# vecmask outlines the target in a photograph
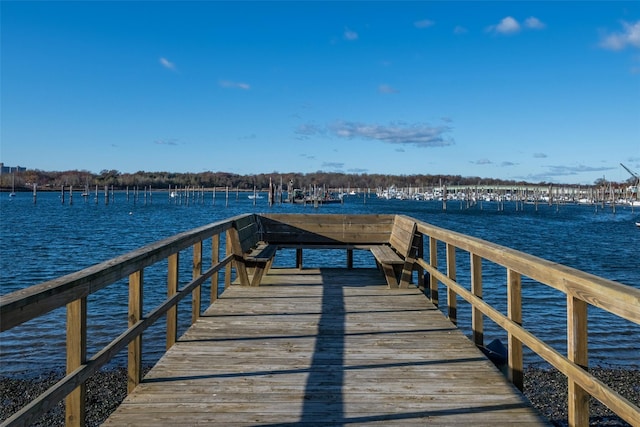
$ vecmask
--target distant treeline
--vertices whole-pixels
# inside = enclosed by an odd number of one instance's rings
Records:
[[[150,172],[140,171],[133,173],[122,173],[116,170],[104,170],[97,174],[81,170],[59,171],[46,171],[28,169],[14,175],[4,174],[0,177],[0,186],[10,189],[13,179],[16,190],[27,188],[32,189],[34,182],[39,190],[58,189],[63,186],[83,187],[87,185],[92,188],[97,185],[102,189],[105,185],[116,189],[150,187],[156,189],[163,189],[179,187],[203,187],[207,188],[224,187],[250,190],[254,188],[261,189],[268,188],[270,181],[276,185],[282,183],[285,189],[288,182],[292,181],[295,188],[315,186],[324,186],[334,189],[366,189],[387,188],[393,185],[399,188],[414,187],[432,187],[442,185],[523,185],[530,184],[545,185],[545,182],[531,183],[531,182],[475,177],[463,177],[459,175],[399,175],[334,173],[321,171],[313,173],[264,173],[252,175],[242,175],[226,172],[179,173],[165,172]],[[596,186],[603,182],[595,182]]]

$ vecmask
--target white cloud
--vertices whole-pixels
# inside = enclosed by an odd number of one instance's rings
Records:
[[[502,34],[512,34],[516,33],[520,31],[520,25],[517,20],[510,16],[507,16],[501,20],[499,24],[489,27],[489,31]]]
[[[321,128],[314,124],[302,124],[298,126],[295,132],[296,134],[305,136],[309,136],[322,133],[323,132]]]
[[[424,19],[419,21],[414,22],[414,26],[417,28],[427,28],[432,26],[436,23],[433,21],[428,19]]]
[[[328,126],[328,131],[334,135],[343,138],[360,138],[380,141],[393,144],[410,144],[423,147],[448,146],[454,144],[453,140],[445,138],[445,134],[451,130],[449,126],[438,126],[434,127],[426,124],[420,124],[392,123],[386,126],[382,125],[343,121],[339,121]]]
[[[565,180],[565,177],[570,176],[577,176],[583,173],[604,172],[614,169],[610,167],[594,167],[582,165],[573,166],[561,165],[548,165],[544,167],[548,170],[544,171],[544,170],[537,174],[532,174],[522,177],[522,179],[532,182],[538,181],[541,182],[557,182]]]
[[[532,16],[526,19],[523,24],[519,23],[516,19],[511,16],[507,16],[501,20],[498,24],[487,27],[487,32],[498,34],[503,34],[507,35],[519,33],[524,28],[534,30],[540,30],[545,28],[547,24],[545,24],[537,18]]]
[[[323,162],[322,165],[323,168],[327,168],[337,170],[342,170],[344,167],[344,163],[338,162]]]
[[[458,25],[458,26],[455,27],[453,31],[454,33],[455,34],[464,34],[468,32],[468,30],[464,27]]]
[[[345,40],[353,41],[358,39],[358,33],[354,31],[347,28],[346,28],[344,33],[343,35]]]
[[[229,81],[227,80],[221,80],[219,83],[220,86],[224,88],[236,88],[244,90],[248,90],[250,89],[250,85],[246,83]]]
[[[524,23],[526,28],[533,29],[543,29],[547,26],[544,23],[537,18],[532,16],[532,17],[527,18]]]
[[[389,94],[398,93],[398,90],[389,85],[385,84],[381,84],[378,88],[378,90],[380,93]]]
[[[549,170],[548,174],[554,176],[567,176],[574,175],[585,172],[602,172],[614,169],[610,167],[596,167],[588,166],[580,164],[576,166],[556,165],[552,165],[546,166]]]
[[[640,48],[640,20],[634,23],[630,23],[623,21],[621,23],[624,29],[620,32],[616,32],[609,34],[604,34],[601,38],[599,45],[600,47],[611,50],[622,50],[628,46]]]
[[[174,138],[171,138],[167,139],[163,139],[154,141],[155,144],[158,145],[167,145],[174,146],[178,145],[178,140]]]
[[[170,70],[175,71],[176,68],[174,63],[171,62],[167,59],[163,57],[162,56],[159,60],[160,64],[164,67]]]
[[[311,123],[299,125],[295,131],[298,140],[306,140],[315,135],[325,136],[332,136],[350,139],[357,138],[380,141],[392,144],[413,145],[420,147],[448,146],[455,144],[454,140],[446,135],[451,129],[448,125],[434,126],[420,123],[410,124],[399,122],[386,125],[369,124],[346,121],[337,121],[327,126],[320,126]]]
[[[492,164],[491,160],[487,159],[488,158],[484,158],[474,161],[470,162],[477,165],[483,165]]]

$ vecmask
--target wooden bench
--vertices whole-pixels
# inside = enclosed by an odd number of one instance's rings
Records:
[[[230,231],[232,251],[236,258],[236,268],[239,280],[241,285],[259,286],[264,273],[270,268],[277,250],[277,245],[270,244],[261,240],[261,232],[258,220],[255,215],[246,215],[234,221],[234,226]]]
[[[412,273],[416,255],[416,223],[408,217],[398,216],[395,217],[389,240],[389,245],[382,245],[372,246],[370,250],[376,260],[377,265],[384,272],[389,288],[408,287],[411,280]]]
[[[353,250],[368,250],[373,246],[388,244],[395,215],[383,214],[354,215],[350,214],[260,214],[258,219],[263,226],[264,240],[283,249],[287,248],[296,250],[296,268],[303,268],[303,250],[330,249],[345,249],[347,258],[346,262],[347,268],[353,268]]]
[[[416,255],[417,242],[415,221],[406,216],[377,214],[373,215],[308,214],[261,214],[249,220],[243,217],[236,227],[239,234],[239,245],[245,264],[249,265],[258,259],[269,269],[270,264],[265,264],[272,255],[269,251],[274,251],[278,248],[296,248],[296,266],[302,269],[302,250],[307,249],[345,249],[347,253],[347,265],[349,269],[352,265],[352,253],[354,249],[370,250],[376,260],[376,264],[384,272],[389,288],[409,287]],[[257,286],[265,269],[260,270],[261,265],[256,265],[258,269],[250,283]],[[254,254],[262,249],[261,245],[276,246],[267,250],[266,256]],[[258,231],[263,231],[264,241],[260,241]],[[247,249],[256,247],[249,255],[247,259]]]

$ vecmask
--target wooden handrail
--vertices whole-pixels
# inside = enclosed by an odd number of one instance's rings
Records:
[[[161,317],[167,314],[167,348],[175,343],[177,332],[177,304],[188,295],[192,295],[192,323],[200,316],[200,305],[201,286],[210,278],[212,284],[218,286],[217,273],[223,269],[231,276],[230,265],[234,258],[230,253],[220,261],[219,257],[220,235],[233,227],[234,221],[245,216],[241,215],[229,219],[203,226],[148,245],[115,258],[71,274],[0,297],[0,319],[1,331],[6,331],[29,320],[37,318],[57,308],[67,306],[67,371],[66,376],[9,418],[2,422],[1,426],[28,425],[66,397],[66,409],[65,424],[69,426],[84,426],[85,410],[85,381],[128,345],[128,389],[129,393],[140,382],[142,374],[142,355],[141,334]],[[87,360],[87,296],[127,277],[129,278],[129,322],[128,329]],[[168,296],[164,302],[145,316],[142,311],[144,269],[168,258]],[[193,247],[192,281],[178,291],[178,261],[180,251]],[[212,238],[212,252],[211,267],[202,273],[202,241]],[[212,289],[212,293],[217,297],[217,290]],[[225,276],[225,283],[231,279]]]
[[[438,306],[438,283],[446,285],[449,304],[448,313],[453,323],[457,323],[456,298],[461,297],[471,305],[472,315],[472,330],[475,344],[482,345],[482,315],[487,316],[508,333],[508,358],[509,378],[522,390],[522,345],[525,345],[567,377],[568,382],[569,426],[587,426],[589,421],[589,395],[595,398],[631,424],[640,419],[640,409],[588,372],[587,367],[587,305],[600,308],[629,321],[640,324],[640,290],[575,269],[476,238],[417,221],[417,232],[428,238],[428,259],[422,258],[417,259],[418,266],[429,274],[429,292],[425,293]],[[567,299],[567,356],[563,355],[522,327],[522,312],[521,280],[523,276],[563,292]],[[481,279],[481,263],[483,259],[504,267],[506,271],[507,316],[482,300]],[[456,281],[455,253],[458,248],[471,254],[470,264],[471,290],[467,289]],[[437,242],[442,242],[446,249],[447,263],[446,274],[438,269]]]
[[[47,313],[52,310],[66,306],[66,304],[93,293],[117,281],[158,262],[168,258],[169,256],[231,228],[233,221],[244,214],[237,217],[196,228],[148,245],[107,261],[61,277],[5,295],[0,297],[0,332],[8,330],[22,323]]]
[[[567,294],[571,294],[595,307],[601,308],[611,313],[640,325],[640,290],[588,273],[493,243],[452,231],[446,230],[417,220],[419,233],[458,248],[516,272]]]

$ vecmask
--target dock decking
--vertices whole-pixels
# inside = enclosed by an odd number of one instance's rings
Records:
[[[526,400],[458,329],[453,326],[417,289],[388,289],[383,276],[375,269],[271,269],[259,287],[230,286],[221,296],[163,357],[106,422],[105,426],[128,425],[142,426],[173,425],[379,425],[548,425]]]

